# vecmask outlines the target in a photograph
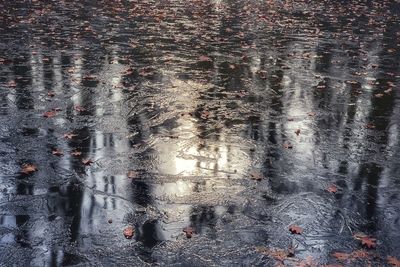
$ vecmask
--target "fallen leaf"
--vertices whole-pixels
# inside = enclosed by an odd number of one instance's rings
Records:
[[[54,117],[57,113],[55,112],[57,111],[52,110],[51,111],[47,111],[43,113],[43,117],[48,118]]]
[[[190,227],[185,227],[183,230],[184,234],[185,233],[187,238],[191,238],[195,232],[194,228]]]
[[[400,260],[392,256],[388,256],[387,259],[388,264],[395,267],[400,267]]]
[[[250,173],[250,177],[252,180],[261,181],[263,178],[264,177],[262,173],[254,171],[253,171],[251,172]]]
[[[64,133],[64,138],[70,140],[74,137],[78,136],[77,135],[72,133],[66,133],[65,135]]]
[[[364,126],[368,129],[375,129],[376,126],[372,123],[369,123]]]
[[[282,262],[287,259],[288,255],[288,254],[285,250],[281,249],[272,249],[261,247],[257,247],[256,250],[258,252],[268,256],[272,258],[277,261]]]
[[[203,56],[201,56],[197,59],[201,62],[205,62],[210,63],[213,61],[210,57],[202,55]]]
[[[301,234],[303,232],[303,228],[300,227],[296,225],[290,225],[289,227],[289,231],[293,234]]]
[[[126,239],[132,239],[132,238],[134,234],[134,228],[132,226],[128,226],[128,227],[124,229],[123,233]]]
[[[284,143],[283,146],[285,149],[292,149],[293,148],[292,144],[288,143]]]
[[[64,155],[63,151],[59,149],[56,149],[52,151],[52,154],[56,156],[63,156]]]
[[[366,236],[367,237],[362,237],[361,240],[361,244],[366,247],[370,249],[375,248],[376,246],[376,240],[375,238],[371,238]]]
[[[345,261],[351,258],[352,256],[352,255],[348,253],[336,252],[331,255],[337,259],[337,260],[341,261]]]
[[[78,105],[79,106],[75,106],[74,109],[78,112],[83,112],[87,110],[83,107]]]
[[[301,130],[299,129],[298,128],[295,132],[296,135],[298,136],[300,134]]]
[[[36,166],[33,164],[23,164],[22,166],[22,170],[21,172],[25,174],[30,174],[37,171],[38,170]]]
[[[313,117],[317,114],[314,112],[310,112],[309,111],[308,116]]]
[[[336,193],[337,191],[337,186],[333,184],[331,185],[327,188],[328,193],[329,192],[332,193]]]
[[[82,159],[82,163],[87,166],[89,166],[94,162],[90,159]]]
[[[75,150],[71,152],[71,155],[76,157],[82,155],[82,152],[77,150]]]
[[[354,238],[361,241],[361,245],[366,247],[367,248],[371,249],[376,247],[376,239],[365,235],[366,234],[360,233],[356,233],[355,235],[354,233]]]
[[[385,95],[381,93],[380,93],[373,95],[377,98],[381,98]]]
[[[138,173],[138,172],[131,170],[129,172],[128,170],[127,177],[131,179],[132,179],[137,177]]]
[[[55,95],[55,93],[51,91],[46,94],[50,97],[54,97]]]

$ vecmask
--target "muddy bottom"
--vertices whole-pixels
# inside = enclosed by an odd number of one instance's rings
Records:
[[[400,266],[400,99],[399,95],[400,61],[400,3],[395,1],[305,1],[209,0],[181,1],[177,0],[113,1],[0,1],[0,129],[0,266],[348,266]]]

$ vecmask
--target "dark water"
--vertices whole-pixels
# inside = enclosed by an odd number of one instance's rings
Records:
[[[347,266],[388,266],[387,256],[400,257],[400,100],[399,96],[400,60],[400,4],[396,1],[277,1],[206,0],[186,1],[171,0],[153,1],[1,1],[0,32],[0,266],[274,266],[279,261],[255,248],[284,249],[295,246],[295,256],[285,261],[285,266],[295,266],[305,259],[316,266],[335,263]],[[362,250],[361,242],[353,237],[358,232],[377,239],[375,249],[366,250],[372,256],[352,262],[338,261],[331,253]],[[21,173],[22,164],[35,164],[39,170],[29,174]],[[293,223],[305,229],[301,235],[293,235],[287,230]],[[134,237],[126,240],[122,231],[131,224],[135,229]],[[196,233],[188,239],[183,232],[184,227],[192,227]],[[52,118],[44,118],[43,113],[57,108]],[[338,190],[335,194],[326,190],[334,184]],[[85,166],[81,159],[92,159],[93,164]],[[63,151],[63,156],[52,155],[56,148]],[[67,133],[77,134],[71,139],[64,138]],[[72,151],[80,151],[82,155],[72,156]]]

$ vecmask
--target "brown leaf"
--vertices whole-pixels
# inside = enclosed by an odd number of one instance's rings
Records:
[[[333,184],[329,186],[326,190],[331,193],[336,193],[337,191],[338,190],[336,185]]]
[[[369,237],[362,233],[356,233],[354,236],[354,238],[361,241],[361,245],[366,247],[367,248],[371,249],[376,247],[376,239],[371,237]]]
[[[363,250],[357,250],[353,252],[352,253],[352,258],[357,259],[367,259],[371,256],[370,255],[367,251]]]
[[[185,233],[187,238],[191,238],[195,232],[194,228],[190,227],[185,227],[183,230],[184,234]]]
[[[129,172],[128,170],[127,177],[131,179],[132,179],[137,177],[138,173],[138,172],[131,170]]]
[[[364,126],[368,129],[375,129],[376,126],[372,123],[369,123]]]
[[[57,113],[55,112],[57,111],[52,110],[51,111],[47,111],[43,113],[43,117],[48,118],[54,117]]]
[[[82,159],[82,163],[87,166],[89,166],[94,162],[90,159]]]
[[[23,164],[22,166],[22,170],[21,172],[25,174],[30,174],[37,171],[38,170],[36,166],[37,165],[31,164]]]
[[[293,147],[294,146],[290,143],[284,143],[283,146],[285,149],[292,149]]]
[[[78,136],[77,135],[72,133],[66,133],[65,135],[64,133],[64,138],[70,140],[74,137]]]
[[[56,156],[63,156],[64,155],[63,151],[59,149],[56,149],[52,151],[52,154]]]
[[[361,244],[366,247],[370,249],[376,247],[376,240],[375,238],[371,238],[366,236],[367,237],[363,237],[359,240],[361,240]]]
[[[213,61],[210,57],[202,55],[203,56],[201,56],[197,59],[201,62],[208,62],[209,63]]]
[[[56,94],[52,91],[51,91],[46,94],[50,97],[54,97],[55,95]]]
[[[314,112],[310,112],[309,111],[308,116],[313,117],[317,114]]]
[[[297,129],[295,132],[295,133],[298,137],[301,131],[300,129]]]
[[[300,227],[296,225],[290,225],[289,227],[289,231],[293,234],[301,234],[303,232],[303,228]]]
[[[351,258],[352,255],[348,253],[336,252],[331,255],[337,259],[337,260],[341,261],[345,261]]]
[[[263,178],[264,177],[262,173],[254,171],[253,171],[251,172],[250,173],[250,177],[252,180],[261,181]]]
[[[395,267],[400,267],[400,260],[392,256],[388,256],[387,259],[388,264]]]
[[[78,105],[73,108],[78,112],[83,112],[87,110],[83,107]]]
[[[75,150],[71,152],[71,155],[76,157],[82,155],[82,152],[77,150]]]
[[[132,239],[132,238],[134,234],[134,228],[132,226],[128,226],[128,227],[124,229],[123,233],[126,239]]]

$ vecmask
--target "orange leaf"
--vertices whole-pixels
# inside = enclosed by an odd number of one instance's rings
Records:
[[[326,190],[331,193],[336,193],[338,189],[337,189],[336,185],[333,184],[329,186]]]
[[[132,238],[134,234],[134,230],[132,226],[128,226],[128,227],[124,229],[123,233],[126,239],[132,239]]]
[[[48,118],[54,117],[56,114],[57,113],[53,110],[49,111],[47,111],[43,113],[43,117]]]
[[[127,173],[128,178],[132,179],[137,177],[138,173],[138,172],[131,170]]]
[[[293,234],[301,234],[303,232],[303,228],[300,227],[296,225],[290,225],[289,227],[289,231]]]
[[[347,253],[337,252],[336,252],[332,254],[333,256],[334,257],[340,261],[344,261],[350,259],[350,258],[352,255]]]
[[[36,166],[33,164],[23,164],[22,166],[22,170],[21,172],[25,174],[30,174],[37,171],[38,170]]]
[[[392,256],[388,256],[387,259],[388,264],[395,267],[400,267],[400,260]]]

